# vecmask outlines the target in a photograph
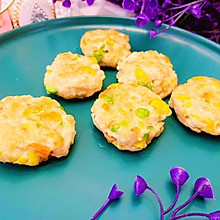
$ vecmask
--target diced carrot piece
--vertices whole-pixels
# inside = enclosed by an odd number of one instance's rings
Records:
[[[43,158],[47,158],[49,155],[51,151],[50,148],[49,148],[46,146],[39,144],[32,143],[31,145],[30,143],[28,147],[33,150],[37,153]]]

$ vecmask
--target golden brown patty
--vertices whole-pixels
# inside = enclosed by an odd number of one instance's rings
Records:
[[[92,56],[96,58],[99,63],[99,65],[104,66],[116,67],[119,61],[121,61],[125,59],[130,53],[131,45],[130,47],[129,40],[129,36],[118,31],[114,29],[103,30],[97,29],[99,30],[94,30],[88,31],[83,35],[80,42],[80,46],[83,53],[87,56]]]
[[[170,94],[177,85],[177,76],[175,72],[172,68],[173,67],[168,57],[163,54],[159,53],[156,51],[147,51],[145,52],[134,52],[130,54],[127,58],[118,64],[117,69],[118,69],[117,78],[119,83],[136,84],[147,87],[148,88],[157,94],[162,98],[163,98]]]
[[[68,154],[70,146],[74,141],[75,133],[75,121],[73,116],[67,115],[58,102],[47,97],[35,98],[29,95],[25,95],[23,96],[10,96],[6,97],[0,101],[0,161],[33,166],[38,165],[40,162],[45,161],[51,156],[58,157],[66,156]]]
[[[214,135],[220,135],[220,81],[216,79],[208,77],[202,76],[197,76],[199,77],[194,77],[188,80],[186,84],[178,85],[172,94],[169,103],[170,107],[174,108],[174,109],[179,120],[186,126],[190,128],[194,131],[198,133],[202,131]]]
[[[171,115],[171,111],[166,103],[157,95],[146,88],[141,86],[134,86],[127,84],[111,84],[104,92],[100,93],[99,98],[94,103],[91,110],[92,112],[92,118],[95,125],[104,135],[108,141],[115,145],[118,149],[122,150],[139,151],[145,148],[151,141],[155,137],[159,136],[163,130],[164,120],[167,116]]]
[[[91,58],[78,54],[74,54],[70,52],[65,52],[67,53],[62,53],[58,54],[52,64],[47,66],[47,71],[45,75],[44,82],[46,89],[48,94],[52,93],[67,99],[88,97],[92,95],[96,92],[101,90],[105,76],[104,72],[100,68],[95,58]]]

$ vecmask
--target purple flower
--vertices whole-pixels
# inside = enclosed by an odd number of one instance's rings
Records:
[[[150,31],[150,39],[154,38],[157,34],[156,30],[152,29]]]
[[[69,0],[64,0],[62,3],[63,6],[67,8],[70,8],[71,6],[71,1]]]
[[[136,25],[140,27],[145,27],[150,20],[147,16],[143,14],[140,14],[136,16],[135,21]]]
[[[170,219],[170,220],[174,220],[183,218],[188,217],[196,217],[200,216],[201,217],[205,217],[209,219],[210,220],[220,220],[220,211],[216,211],[208,214],[204,213],[188,213],[176,216]]]
[[[160,208],[160,220],[164,220],[164,216],[175,206],[179,196],[180,188],[181,187],[185,184],[189,177],[188,173],[184,168],[180,167],[176,166],[178,167],[171,168],[170,171],[170,175],[173,183],[176,185],[177,189],[176,195],[174,201],[170,207],[165,211],[164,211],[162,203],[158,195],[146,182],[140,175],[136,176],[134,183],[134,188],[136,195],[136,196],[140,196],[142,194],[147,190],[154,194],[159,204]],[[179,215],[177,215],[178,212],[185,207],[191,203],[197,196],[201,196],[205,198],[209,198],[214,199],[214,195],[213,190],[211,186],[210,180],[207,178],[203,177],[197,179],[194,186],[194,194],[184,203],[175,209],[171,216],[170,220],[174,220],[192,216],[196,216],[205,217],[209,219],[210,220],[220,220],[220,210],[208,214],[204,213],[187,213]]]
[[[162,8],[167,8],[172,4],[170,0],[164,0],[164,2],[162,4]]]
[[[171,211],[176,204],[178,200],[180,191],[180,187],[185,184],[186,180],[187,181],[189,177],[189,175],[185,169],[181,167],[173,167],[175,168],[171,168],[170,173],[171,178],[173,182],[177,187],[175,199],[174,200],[170,207],[163,213],[164,215]]]
[[[191,203],[198,195],[203,197],[205,198],[209,198],[214,199],[214,194],[212,189],[211,184],[208,178],[206,178],[202,177],[202,178],[197,179],[195,183],[194,190],[195,191],[193,195],[184,203],[177,208],[176,208],[172,214],[171,220],[172,219],[173,219],[179,211]]]
[[[121,197],[123,193],[122,191],[118,191],[117,189],[117,185],[115,184],[114,184],[111,190],[107,199],[103,205],[96,213],[92,218],[91,220],[93,220],[97,219],[108,205],[110,202],[111,201],[117,199]]]
[[[156,19],[155,22],[155,26],[156,28],[160,28],[162,24],[162,21],[158,19]]]
[[[134,12],[135,10],[135,5],[136,5],[134,0],[123,0],[122,7],[126,10],[131,11],[129,12]]]
[[[122,196],[123,192],[122,191],[118,191],[117,189],[117,185],[115,184],[114,184],[108,197],[110,200],[114,200],[120,198]]]
[[[220,210],[218,211],[213,212],[209,214],[208,213],[208,218],[211,220],[220,220]]]
[[[204,197],[204,198],[208,198],[215,199],[214,197],[214,193],[209,179],[204,177],[202,178],[197,179],[197,180],[194,187],[195,192],[198,192],[198,195]]]
[[[164,215],[163,213],[164,211],[162,203],[158,195],[153,189],[148,186],[146,182],[142,177],[138,175],[139,176],[136,176],[134,184],[134,188],[136,195],[137,196],[138,196],[144,193],[145,190],[147,189],[153,193],[157,200],[159,204],[160,208],[160,212],[161,220],[164,220]]]
[[[190,11],[195,17],[199,19],[200,17],[201,19],[201,5],[200,4],[197,4],[193,5],[190,9]]]
[[[171,178],[174,184],[181,187],[188,179],[189,177],[189,175],[185,169],[181,167],[175,167],[171,169],[170,172]]]
[[[52,0],[52,3],[55,4],[57,0]]]
[[[148,6],[150,9],[154,9],[158,7],[158,1],[156,0],[149,0],[148,2]]]
[[[94,0],[86,0],[88,6],[90,6],[94,4]]]
[[[136,196],[140,196],[141,194],[145,192],[145,191],[148,187],[146,182],[141,176],[137,175],[135,179],[134,185],[134,189],[136,194]]]

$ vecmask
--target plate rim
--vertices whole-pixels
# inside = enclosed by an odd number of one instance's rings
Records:
[[[25,35],[46,30],[60,28],[60,24],[66,24],[63,26],[80,26],[81,24],[85,25],[87,23],[91,24],[91,21],[96,20],[102,21],[102,19],[106,19],[110,21],[116,25],[119,23],[123,24],[124,22],[128,22],[132,26],[149,32],[149,25],[143,28],[136,26],[135,22],[135,18],[128,17],[106,16],[76,16],[72,17],[69,17],[52,19],[44,21],[23,26],[9,31],[0,35],[0,44],[3,44],[8,41],[13,40],[17,37],[25,34]],[[220,58],[220,45],[215,42],[208,39],[204,37],[181,28],[173,26],[171,28],[164,32],[159,35],[162,36],[168,35],[181,37],[187,39],[191,42],[194,41],[215,52]],[[169,25],[163,24],[161,28],[167,27]],[[127,27],[126,23],[124,27]],[[149,22],[152,24],[154,22]]]

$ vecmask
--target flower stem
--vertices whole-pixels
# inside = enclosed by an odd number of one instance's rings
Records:
[[[174,220],[186,217],[190,217],[199,216],[209,218],[209,215],[204,213],[186,213],[188,214],[184,214],[176,216],[170,219],[170,220]]]
[[[143,14],[146,7],[146,4],[147,0],[144,0],[142,4],[140,14]]]
[[[162,203],[158,195],[152,188],[148,187],[148,191],[149,189],[155,196],[158,202],[160,207],[161,219],[162,220],[164,220],[164,216],[163,213],[164,211]]]
[[[197,191],[191,196],[193,197],[190,197],[187,201],[177,208],[175,209],[171,217],[171,219],[175,217],[178,212],[179,211],[185,207],[195,199],[198,194],[198,191]]]
[[[162,20],[162,23],[166,22],[176,17],[181,14],[182,14],[182,11],[179,11],[179,12],[170,17],[166,19]]]
[[[178,185],[177,184],[176,194],[175,198],[173,202],[169,208],[165,211],[163,213],[164,215],[168,213],[169,211],[173,209],[173,208],[176,204],[179,197],[180,190],[180,186]]]
[[[167,30],[178,21],[179,18],[187,11],[190,6],[188,6],[188,7],[181,11],[181,12],[177,18],[170,24],[164,29],[163,29],[158,32],[157,31],[155,35],[154,36],[154,37],[159,34]]]
[[[197,4],[201,2],[207,2],[207,0],[196,0],[198,1],[191,2],[187,4],[180,5],[180,6],[168,8],[166,11],[174,10],[183,8],[194,5],[195,4]]]
[[[109,204],[110,200],[109,198],[108,198],[101,208],[98,210],[92,218],[91,220],[96,220],[103,211],[107,206]]]

